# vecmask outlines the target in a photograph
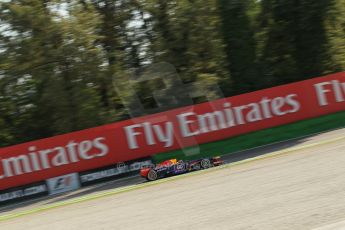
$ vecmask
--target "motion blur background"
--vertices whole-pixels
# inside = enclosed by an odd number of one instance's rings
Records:
[[[180,78],[186,83],[217,84],[221,89],[223,96],[230,96],[345,70],[345,0],[179,0],[175,1],[167,0],[0,0],[0,147],[83,129],[130,118],[123,100],[119,97],[117,82],[127,82],[131,76],[140,76],[147,67],[155,63],[166,62],[174,66]],[[143,104],[149,108],[158,107],[152,95],[152,90],[170,87],[157,80],[139,82],[133,85]],[[194,103],[203,102],[204,98],[195,98]]]

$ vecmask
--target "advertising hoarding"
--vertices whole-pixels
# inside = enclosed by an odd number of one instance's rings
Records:
[[[184,107],[164,112],[94,128],[12,146],[0,149],[0,190],[32,183],[76,172],[80,172],[103,167],[140,158],[149,157],[156,154],[187,147],[193,145],[216,141],[260,130],[345,110],[345,72],[318,78],[280,86],[191,106]]]

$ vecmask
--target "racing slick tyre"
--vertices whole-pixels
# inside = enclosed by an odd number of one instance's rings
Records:
[[[156,171],[154,170],[150,170],[147,175],[147,180],[150,181],[154,181],[158,179],[158,176]]]
[[[186,169],[186,165],[183,161],[179,161],[176,166],[176,169],[179,170],[185,170]]]
[[[200,165],[202,169],[206,169],[212,167],[212,165],[209,159],[202,159],[200,163]]]

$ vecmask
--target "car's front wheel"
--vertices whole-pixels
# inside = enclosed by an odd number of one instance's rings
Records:
[[[147,180],[150,181],[154,181],[158,179],[158,176],[156,171],[151,169],[148,173],[147,176]]]
[[[202,159],[200,163],[202,169],[206,169],[212,167],[212,165],[209,159]]]

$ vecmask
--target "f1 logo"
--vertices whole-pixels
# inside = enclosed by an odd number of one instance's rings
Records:
[[[71,184],[72,180],[73,179],[69,176],[65,177],[62,177],[58,178],[54,187],[55,191],[56,189],[60,189],[66,187],[67,187]]]
[[[53,178],[47,180],[47,185],[49,190],[49,194],[52,195],[66,192],[78,189],[80,186],[79,178],[77,173],[73,173],[71,174],[70,174]]]

